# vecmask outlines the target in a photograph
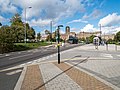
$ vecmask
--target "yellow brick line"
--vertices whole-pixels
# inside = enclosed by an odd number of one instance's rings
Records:
[[[37,65],[31,65],[33,66],[28,66],[27,69],[23,82],[21,88],[21,90],[45,90],[45,88],[41,73],[39,69],[39,66]]]

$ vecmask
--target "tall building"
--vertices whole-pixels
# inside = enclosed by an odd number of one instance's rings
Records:
[[[69,34],[70,32],[70,27],[68,26],[66,26],[66,32],[64,33]]]

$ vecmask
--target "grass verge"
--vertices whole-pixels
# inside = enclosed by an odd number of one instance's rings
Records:
[[[41,46],[45,46],[50,45],[50,43],[44,42],[39,42],[35,43],[25,43],[27,44],[23,43],[15,43],[14,46],[14,51],[21,51],[26,50],[33,49],[37,48]]]

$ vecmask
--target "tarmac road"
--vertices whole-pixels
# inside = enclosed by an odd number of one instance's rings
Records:
[[[0,70],[11,67],[21,64],[31,61],[37,59],[47,56],[52,54],[57,53],[57,48],[56,48],[53,46],[46,46],[48,47],[43,47],[36,49],[25,51],[18,52],[14,52],[6,54],[4,54],[0,55]],[[61,51],[62,51],[78,46],[82,45],[80,44],[68,44],[64,47],[61,47]]]

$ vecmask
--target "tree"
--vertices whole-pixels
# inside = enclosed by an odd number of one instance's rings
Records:
[[[25,24],[22,22],[21,17],[18,13],[14,15],[10,20],[11,24],[11,28],[14,30],[15,38],[16,38],[15,42],[19,42],[24,41],[25,35]],[[35,39],[35,31],[32,27],[31,28],[27,22],[26,25],[26,38],[30,40],[33,39]]]
[[[24,31],[24,27],[22,26],[18,26],[14,25],[10,27],[12,28],[10,29],[14,32],[13,33],[15,40],[14,38],[15,41],[13,42],[23,42],[24,40],[24,35],[25,37]]]
[[[34,29],[30,27],[31,28],[27,29],[27,39],[31,40],[34,39],[35,39],[35,30]]]
[[[49,41],[52,39],[51,36],[51,34],[49,30],[45,30],[45,33],[47,36],[46,40]]]
[[[91,35],[89,38],[89,42],[92,43],[93,41],[93,37],[94,39],[95,35]]]
[[[0,29],[0,51],[1,53],[6,52],[13,50],[14,43],[13,43],[15,38],[14,37],[13,32],[9,26],[2,26]]]
[[[83,37],[82,38],[78,38],[80,39],[78,40],[85,41],[85,38]]]
[[[109,44],[114,42],[113,41],[112,39],[108,39],[107,41]]]
[[[45,30],[45,34],[47,35],[51,34],[49,30]]]
[[[41,38],[41,34],[40,33],[41,32],[37,33],[37,39],[40,40]]]
[[[120,31],[118,32],[117,32],[114,38],[115,41],[118,42],[120,41]]]
[[[57,35],[57,29],[54,33],[53,31],[53,39],[56,39]]]
[[[24,26],[23,22],[22,21],[21,16],[17,13],[10,19],[11,25],[11,26],[14,25]]]

